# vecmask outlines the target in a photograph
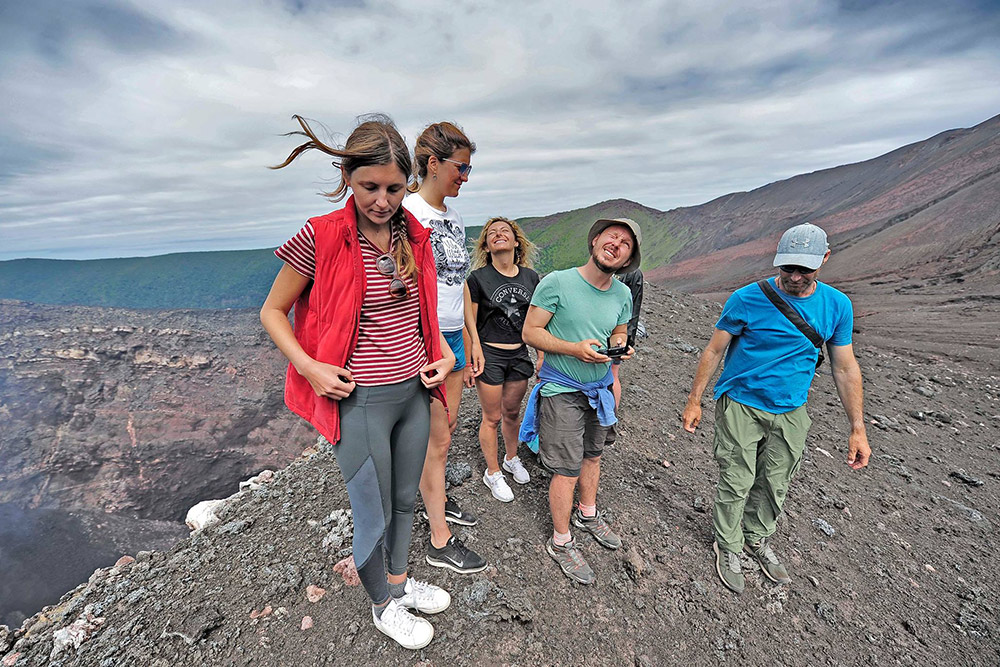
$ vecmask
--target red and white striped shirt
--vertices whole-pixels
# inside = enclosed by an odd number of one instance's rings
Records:
[[[417,282],[411,278],[400,275],[408,290],[408,295],[402,299],[394,297],[388,291],[393,277],[381,274],[376,267],[376,260],[383,253],[359,233],[358,237],[366,281],[366,289],[361,311],[357,345],[347,365],[357,385],[370,386],[393,384],[413,378],[428,361],[420,327],[419,296]],[[298,233],[275,250],[275,254],[299,273],[311,279],[315,277],[315,233],[308,221]]]

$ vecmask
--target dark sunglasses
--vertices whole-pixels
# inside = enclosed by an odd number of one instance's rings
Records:
[[[394,259],[390,254],[386,253],[378,257],[375,262],[376,269],[381,274],[385,276],[391,276],[392,278],[388,287],[388,291],[391,296],[398,299],[404,298],[408,296],[408,289],[404,281],[400,278],[397,265]]]
[[[443,161],[452,163],[458,165],[457,169],[461,176],[466,176],[470,174],[472,170],[472,165],[467,163],[445,158]]]
[[[819,269],[811,269],[806,267],[791,265],[783,265],[778,267],[781,272],[790,274],[794,273],[798,273],[803,275],[807,275],[813,273]]]

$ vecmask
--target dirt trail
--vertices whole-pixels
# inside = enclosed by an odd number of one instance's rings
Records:
[[[221,523],[181,542],[170,552],[138,555],[138,561],[101,572],[54,607],[26,621],[15,637],[0,636],[1,665],[151,665],[568,664],[995,665],[1000,661],[1000,588],[994,579],[1000,481],[1000,378],[995,370],[944,349],[928,355],[859,325],[855,347],[865,376],[866,410],[875,457],[869,469],[854,473],[845,466],[846,423],[828,373],[816,378],[809,402],[813,425],[802,470],[793,485],[774,545],[795,579],[790,586],[773,586],[746,560],[747,592],[737,597],[718,584],[712,563],[710,513],[717,469],[711,457],[712,409],[696,436],[681,432],[678,418],[700,350],[719,312],[719,304],[648,287],[644,315],[650,334],[621,372],[626,384],[620,441],[605,454],[599,502],[626,542],[619,552],[606,551],[585,535],[577,536],[598,577],[591,587],[570,584],[543,550],[549,525],[545,479],[535,462],[525,455],[532,478],[508,505],[497,503],[479,480],[482,469],[476,438],[478,411],[473,392],[467,392],[450,460],[454,476],[467,464],[472,475],[450,493],[481,515],[480,525],[456,531],[492,563],[483,574],[464,576],[428,567],[422,559],[428,528],[418,519],[411,553],[413,573],[449,589],[453,607],[433,619],[437,638],[421,652],[403,651],[373,628],[363,590],[345,586],[332,568],[350,544],[342,511],[348,506],[342,481],[328,449],[296,462],[261,489],[244,493],[229,506]],[[53,632],[75,622],[87,640],[51,659]],[[327,589],[318,603],[306,600],[310,584]],[[312,628],[301,630],[304,616],[312,618]]]

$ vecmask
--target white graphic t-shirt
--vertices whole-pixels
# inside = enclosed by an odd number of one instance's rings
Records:
[[[426,228],[431,230],[431,242],[436,264],[438,292],[438,313],[440,329],[445,332],[457,331],[464,327],[464,281],[470,267],[470,256],[466,247],[465,226],[460,214],[449,205],[443,213],[430,205],[417,193],[410,193],[403,199],[403,206]]]

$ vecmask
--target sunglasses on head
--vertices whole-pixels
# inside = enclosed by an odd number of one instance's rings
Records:
[[[811,274],[819,269],[812,269],[805,267],[793,265],[783,265],[778,267],[780,271],[788,274],[797,273],[804,275]]]
[[[441,161],[449,162],[458,165],[457,169],[461,176],[466,176],[471,173],[472,169],[472,165],[468,163],[458,161],[451,159],[446,158]]]
[[[389,294],[394,298],[401,299],[408,296],[408,290],[404,281],[400,278],[397,265],[394,259],[390,254],[386,253],[378,257],[375,262],[376,269],[381,274],[385,276],[392,276],[388,289]]]

